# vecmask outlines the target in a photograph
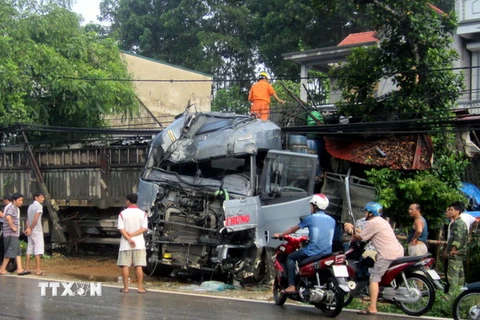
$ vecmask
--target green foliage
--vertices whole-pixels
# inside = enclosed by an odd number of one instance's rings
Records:
[[[372,169],[366,172],[369,181],[376,189],[378,200],[385,208],[385,215],[391,217],[396,221],[403,225],[407,225],[411,223],[411,219],[408,214],[408,206],[412,203],[417,203],[421,205],[423,214],[431,228],[436,229],[441,227],[445,222],[445,210],[453,201],[460,200],[466,201],[464,195],[454,186],[458,184],[458,175],[453,174],[451,168],[440,165],[443,168],[437,171],[402,172],[389,169]],[[455,163],[454,167],[460,170],[465,163],[461,161]],[[447,177],[450,170],[451,176]],[[442,176],[443,171],[446,175]]]
[[[294,96],[299,97],[300,93],[300,87],[298,83],[291,81],[285,80],[281,82],[283,85],[280,85],[280,82],[276,82],[272,84],[279,98],[286,101],[286,103],[291,102],[295,102],[295,101],[288,92],[284,89],[284,85]],[[273,103],[277,102],[275,101],[277,100],[273,99]]]
[[[437,290],[435,292],[436,295],[434,304],[432,308],[425,316],[445,318],[451,318],[452,316],[451,312],[452,304],[455,299],[460,293],[459,289],[455,290],[451,289],[449,294],[445,294],[441,291]],[[399,308],[394,305],[380,302],[377,306],[378,311],[382,312],[398,314],[404,314]],[[368,306],[369,302],[364,302],[356,297],[348,306],[347,309],[352,309],[363,310]]]
[[[448,117],[459,95],[462,85],[462,77],[451,70],[452,64],[458,57],[456,51],[450,48],[453,33],[456,27],[455,17],[439,14],[431,8],[427,0],[409,1],[386,0],[369,5],[366,13],[374,30],[383,32],[380,45],[367,48],[356,49],[345,64],[332,74],[337,75],[354,75],[342,78],[339,82],[346,105],[342,105],[342,111],[348,115],[369,114],[374,107],[373,91],[381,79],[390,76],[396,90],[384,99],[383,107],[390,117],[404,119],[431,117]]]
[[[231,113],[243,114],[247,114],[250,108],[250,104],[247,99],[248,97],[248,92],[242,91],[240,87],[234,86],[226,89],[219,89],[215,94],[214,98],[212,102],[212,111],[217,111]]]
[[[332,75],[338,77],[338,86],[342,92],[343,100],[339,107],[340,111],[346,115],[361,117],[366,121],[377,120],[379,116],[389,119],[426,119],[451,117],[451,109],[455,104],[462,88],[462,78],[451,70],[453,61],[459,56],[450,46],[453,33],[456,27],[455,17],[437,13],[426,0],[413,1],[403,0],[372,1],[359,7],[369,21],[373,30],[380,31],[380,45],[354,49],[345,63],[332,71]],[[466,200],[458,190],[460,178],[468,162],[453,150],[454,136],[450,132],[433,135],[434,149],[434,158],[433,169],[428,171],[395,171],[388,169],[373,169],[366,172],[369,182],[376,188],[378,201],[385,206],[387,215],[404,225],[410,224],[411,220],[408,214],[408,204],[418,203],[422,206],[424,214],[432,228],[439,228],[445,221],[444,214],[446,207],[455,200]],[[381,81],[391,81],[395,89],[379,102],[375,96]]]
[[[377,81],[383,69],[382,63],[379,63],[381,53],[377,47],[361,47],[353,50],[351,54],[347,57],[347,63],[344,67],[333,69],[331,75],[338,78],[337,86],[342,89],[343,100],[350,102],[347,104],[341,104],[337,107],[340,113],[355,116],[368,116],[377,106],[377,101],[374,94],[377,89]],[[355,66],[353,71],[351,66]]]
[[[159,1],[137,0],[103,0],[100,5],[102,20],[112,22],[110,33],[119,40],[122,49],[165,61],[174,64],[215,75],[227,79],[243,79],[239,84],[244,89],[249,87],[249,79],[254,79],[256,69],[260,64],[277,76],[298,77],[299,65],[283,60],[282,53],[307,50],[324,46],[335,45],[349,33],[361,30],[358,15],[352,14],[355,5],[346,2],[335,11],[327,12],[323,7],[315,5],[311,0],[266,0],[262,1],[244,0],[207,0],[203,1],[181,0]]]
[[[100,38],[95,32],[87,32],[79,25],[79,18],[76,14],[55,5],[43,6],[37,5],[34,10],[28,10],[27,1],[23,2],[25,10],[21,12],[14,7],[2,1],[0,5],[0,30],[3,36],[0,40],[0,113],[4,125],[19,122],[26,122],[77,127],[92,127],[104,125],[104,115],[119,114],[132,117],[137,111],[136,100],[132,84],[128,82],[79,80],[75,78],[113,79],[118,78],[124,79],[129,78],[125,64],[121,59],[119,50],[114,40],[110,38]]]
[[[478,273],[478,269],[480,266],[480,233],[472,233],[472,237],[470,242],[468,244],[468,253],[466,266],[465,271],[465,278],[467,283],[471,283],[480,281],[480,274]]]

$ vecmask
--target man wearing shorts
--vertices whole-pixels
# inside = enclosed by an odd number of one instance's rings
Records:
[[[44,240],[43,227],[41,222],[43,211],[43,207],[42,205],[45,199],[43,193],[37,191],[33,196],[35,201],[30,205],[28,209],[27,226],[25,233],[28,237],[28,243],[26,257],[26,270],[31,270],[29,269],[30,263],[30,258],[32,254],[35,256],[36,268],[35,275],[43,275],[45,274],[41,269],[40,265],[41,257],[44,253]]]
[[[370,305],[364,310],[357,312],[360,314],[369,315],[373,315],[377,313],[377,301],[379,290],[379,283],[382,277],[392,262],[397,259],[404,256],[404,250],[402,246],[398,241],[391,226],[386,220],[381,217],[383,213],[383,207],[379,204],[375,202],[368,202],[364,210],[367,212],[367,222],[363,230],[354,229],[353,225],[349,223],[344,224],[345,231],[353,236],[354,239],[367,241],[370,240],[373,244],[377,251],[377,258],[370,276],[369,293],[370,291]]]
[[[3,232],[4,216],[4,212],[6,207],[11,203],[12,199],[12,195],[11,194],[7,194],[5,195],[4,196],[4,201],[5,207],[2,212],[1,210],[0,213],[0,261],[3,261],[4,257],[4,239]]]
[[[20,208],[23,204],[23,195],[19,193],[14,193],[12,196],[12,203],[6,207],[4,211],[5,221],[3,226],[4,242],[4,257],[2,265],[0,269],[0,274],[7,274],[6,268],[11,258],[15,258],[17,263],[17,275],[24,275],[32,273],[22,268],[21,259],[22,254],[19,240],[20,228]]]
[[[146,265],[146,250],[144,236],[143,234],[148,230],[148,222],[146,213],[137,207],[137,194],[132,194],[126,195],[126,202],[127,208],[121,212],[118,218],[118,229],[122,236],[120,242],[119,255],[117,265],[122,268],[123,288],[119,291],[123,293],[128,293],[128,285],[129,267],[133,265],[135,268],[138,285],[138,293],[146,293],[146,291],[143,287],[143,272],[142,267]]]

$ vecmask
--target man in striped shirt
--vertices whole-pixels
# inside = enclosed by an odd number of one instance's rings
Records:
[[[19,193],[14,193],[12,196],[12,202],[4,210],[5,221],[3,226],[4,242],[4,257],[2,265],[0,269],[0,274],[7,274],[6,267],[11,258],[15,258],[17,263],[17,275],[24,275],[32,273],[22,268],[21,257],[21,251],[19,239],[20,231],[20,208],[23,204],[23,195]]]

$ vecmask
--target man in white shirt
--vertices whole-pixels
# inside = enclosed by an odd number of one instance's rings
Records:
[[[36,192],[33,196],[35,201],[28,207],[27,228],[25,231],[25,235],[27,235],[28,239],[28,243],[26,255],[26,269],[29,270],[30,264],[30,258],[32,254],[35,256],[36,266],[36,275],[45,275],[45,272],[42,271],[40,265],[41,261],[41,257],[44,253],[44,238],[42,222],[43,207],[43,203],[45,199],[44,195],[40,192]]]
[[[144,293],[148,292],[143,287],[143,272],[142,267],[146,265],[146,251],[144,235],[143,235],[148,229],[148,221],[146,212],[143,211],[136,206],[138,195],[133,193],[126,196],[126,202],[127,208],[121,212],[118,218],[118,229],[122,236],[120,242],[119,255],[117,265],[122,268],[122,275],[124,288],[119,291],[123,293],[128,293],[128,282],[129,268],[132,264],[135,268],[138,285],[138,293]]]
[[[466,224],[468,228],[470,233],[475,229],[478,223],[477,224],[476,218],[469,214],[465,212],[463,212],[460,216],[460,217]]]
[[[477,228],[478,223],[475,217],[474,217],[466,212],[465,211],[465,205],[462,201],[461,203],[462,209],[460,216],[460,218],[464,221],[467,226],[469,233],[469,242],[471,239],[471,235],[473,231]]]

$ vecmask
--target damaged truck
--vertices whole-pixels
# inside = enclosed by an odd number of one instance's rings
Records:
[[[138,185],[138,206],[149,213],[149,230],[146,235],[147,245],[147,262],[146,273],[153,275],[167,275],[174,271],[217,273],[239,281],[258,281],[263,279],[268,269],[267,264],[271,257],[266,249],[276,247],[279,241],[270,239],[272,235],[298,223],[300,217],[310,213],[308,199],[313,194],[318,156],[285,150],[280,127],[269,121],[264,122],[249,116],[211,112],[207,113],[193,113],[185,112],[177,117],[174,122],[155,137],[151,142],[145,166]]]

